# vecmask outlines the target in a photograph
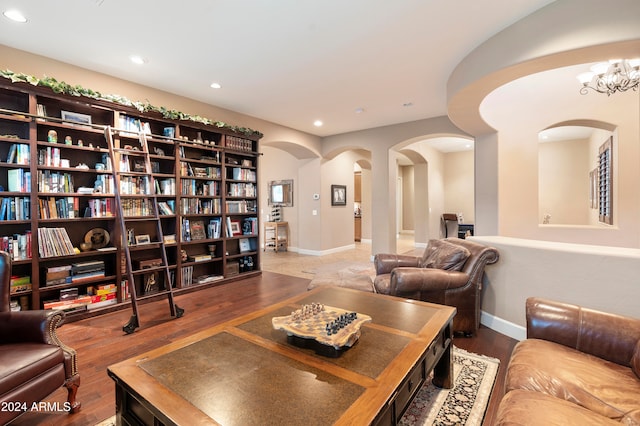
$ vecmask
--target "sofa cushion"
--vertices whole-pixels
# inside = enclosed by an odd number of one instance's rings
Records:
[[[36,343],[20,343],[18,344],[12,344],[0,345],[0,394],[4,394],[42,374],[51,369],[61,365],[64,360],[63,350],[58,346]]]
[[[521,389],[540,392],[574,403],[603,416],[620,421],[624,417],[635,416],[640,412],[640,381],[631,368],[608,361],[553,342],[536,339],[527,339],[518,343],[514,349],[507,370],[505,388],[506,392],[516,389]]]
[[[439,240],[432,239],[428,243],[420,263],[420,267],[448,270],[460,271],[464,265],[470,254],[469,250],[465,247],[453,244],[443,240]]]
[[[516,425],[531,426],[566,425],[595,426],[620,425],[620,422],[605,417],[570,402],[541,393],[517,389],[507,393],[501,401],[496,416],[496,420],[492,425],[497,426]]]

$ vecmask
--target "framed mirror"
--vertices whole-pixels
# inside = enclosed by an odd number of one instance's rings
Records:
[[[289,207],[293,207],[293,180],[282,180],[278,181],[269,181],[268,186],[268,205],[275,205]]]

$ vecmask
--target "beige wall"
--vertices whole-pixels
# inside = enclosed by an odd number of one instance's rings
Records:
[[[486,237],[471,237],[474,241],[495,247],[500,252],[500,259],[496,264],[490,265],[485,269],[485,284],[483,288],[481,322],[491,328],[518,339],[525,338],[525,302],[528,297],[543,297],[627,316],[640,317],[638,303],[640,292],[637,275],[640,262],[640,249],[632,249],[563,243],[496,236]]]
[[[497,89],[488,96],[482,106],[484,117],[498,132],[498,167],[500,171],[498,179],[499,235],[528,239],[636,248],[640,247],[640,193],[637,189],[637,184],[640,180],[640,104],[637,92],[618,93],[609,96],[598,94],[581,95],[576,84],[572,80],[582,67],[574,66],[529,76]],[[538,132],[553,125],[572,120],[588,120],[606,123],[614,128],[613,168],[615,175],[613,186],[613,225],[598,224],[592,225],[561,225],[557,214],[552,226],[540,225],[538,191],[539,179],[537,162],[539,147]],[[580,158],[578,166],[571,158],[555,167],[568,173],[570,168],[582,168],[584,193],[588,195],[588,159]],[[518,114],[512,114],[512,106],[507,98],[509,93],[520,93]],[[548,78],[549,74],[556,77],[554,86],[548,91],[537,90]],[[571,198],[571,194],[563,194],[553,202],[584,203]],[[536,96],[525,95],[536,90]],[[552,103],[557,108],[545,108]],[[589,220],[582,216],[582,224]]]
[[[281,219],[288,222],[289,228],[289,245],[290,249],[295,251],[299,244],[298,242],[299,234],[298,230],[299,226],[299,206],[301,202],[299,188],[300,181],[298,175],[300,168],[300,160],[285,151],[268,146],[262,146],[261,150],[264,156],[259,159],[259,209],[261,222],[270,219],[271,208],[268,204],[268,182],[276,180],[293,180],[293,207],[281,207]],[[262,233],[262,243],[264,243],[264,236]],[[272,159],[276,159],[275,163]]]
[[[401,210],[402,217],[400,231],[413,231],[415,227],[414,218],[415,214],[414,191],[415,193],[414,170],[414,166],[399,166],[399,176],[402,180],[402,197],[403,203]],[[417,220],[421,220],[421,216],[418,216]]]
[[[589,141],[585,139],[574,140],[540,143],[538,147],[538,194],[539,204],[538,221],[543,224],[543,217],[549,214],[550,218],[549,224],[559,224],[590,225],[590,211],[589,192],[590,188],[589,171],[593,169],[595,156],[590,152]]]
[[[443,181],[444,187],[444,211],[452,213],[461,213],[464,219],[464,223],[473,224],[475,220],[474,197],[474,155],[473,151],[447,153],[444,157],[444,177]]]

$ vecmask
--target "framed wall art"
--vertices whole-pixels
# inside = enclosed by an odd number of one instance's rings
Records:
[[[346,185],[331,185],[331,206],[346,206],[346,201],[347,195],[346,191],[347,189]]]

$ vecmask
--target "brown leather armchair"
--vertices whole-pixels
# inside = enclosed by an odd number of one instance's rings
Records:
[[[62,386],[66,387],[68,393],[67,402],[60,405],[59,410],[74,413],[80,409],[80,403],[76,401],[76,393],[81,380],[77,371],[76,352],[59,341],[55,331],[62,323],[64,316],[63,311],[41,310],[33,310],[13,312],[10,309],[10,293],[11,259],[7,253],[0,251],[0,402],[3,408],[0,412],[0,424],[6,424],[21,414],[23,409],[30,410],[34,404],[42,400]]]
[[[374,261],[377,275],[374,284],[377,292],[386,294],[457,307],[457,312],[453,322],[454,332],[460,332],[470,336],[479,328],[481,307],[481,292],[485,266],[497,262],[499,255],[496,249],[469,240],[456,238],[447,238],[443,240],[431,240],[423,256],[415,256],[388,254],[376,254]]]

